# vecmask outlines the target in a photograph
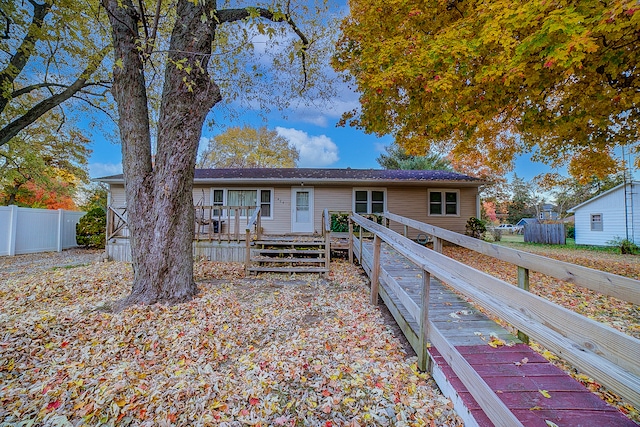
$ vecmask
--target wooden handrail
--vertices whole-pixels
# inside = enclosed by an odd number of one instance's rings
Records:
[[[640,281],[597,270],[568,263],[538,255],[490,243],[454,232],[397,215],[389,212],[385,212],[385,217],[391,220],[410,227],[441,239],[497,259],[571,283],[582,286],[605,295],[615,297],[636,304],[640,304]]]
[[[640,405],[640,366],[636,358],[640,351],[640,340],[627,335],[521,289],[513,285],[449,258],[414,242],[393,231],[355,214],[353,221],[381,238],[397,251],[423,269],[447,284],[493,314],[521,330],[578,368],[630,401],[635,406]],[[468,389],[473,389],[465,383]]]
[[[248,220],[245,230],[245,274],[248,275],[251,262],[251,231],[255,226],[257,238],[260,239],[261,229],[260,221],[261,215],[261,208],[259,205]]]

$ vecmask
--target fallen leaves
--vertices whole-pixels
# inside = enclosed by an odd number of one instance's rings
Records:
[[[414,359],[407,359],[398,341],[385,326],[378,310],[368,304],[367,289],[358,269],[345,263],[332,263],[332,284],[310,276],[260,276],[255,279],[243,279],[242,265],[198,262],[194,268],[201,290],[193,302],[174,306],[136,306],[117,314],[108,313],[109,301],[123,297],[130,290],[131,270],[125,263],[103,263],[69,269],[56,270],[0,282],[0,300],[4,301],[0,319],[0,424],[33,423],[37,425],[271,425],[360,426],[369,425],[461,425],[447,400],[430,385],[428,376],[417,371]]]

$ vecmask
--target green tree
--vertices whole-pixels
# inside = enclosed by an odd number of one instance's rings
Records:
[[[286,138],[279,136],[275,130],[270,130],[266,127],[254,128],[249,126],[232,127],[210,139],[208,147],[202,154],[197,167],[204,168],[291,168],[296,167],[299,156],[299,152]]]
[[[99,20],[98,1],[78,2],[74,0],[30,0],[20,2],[10,1],[0,1],[0,9],[5,18],[4,37],[0,41],[0,146],[6,144],[23,130],[34,125],[42,117],[52,110],[57,108],[60,121],[53,129],[57,129],[67,119],[60,106],[72,99],[80,99],[87,105],[105,106],[108,91],[107,72],[100,65],[110,48]]]
[[[169,14],[163,13],[150,4],[128,0],[101,0],[111,24],[115,59],[112,94],[118,106],[119,128],[122,141],[123,167],[134,276],[134,281],[131,294],[117,304],[116,309],[133,304],[178,303],[191,299],[197,291],[193,276],[192,244],[194,225],[192,192],[197,150],[205,119],[211,109],[223,99],[223,95],[237,90],[245,92],[248,83],[255,84],[257,97],[262,89],[271,88],[271,93],[264,101],[285,99],[293,95],[288,89],[292,87],[299,98],[301,89],[315,90],[313,75],[321,66],[315,59],[316,49],[323,47],[312,31],[327,32],[326,25],[316,25],[322,16],[290,2],[269,7],[258,4],[228,9],[218,9],[215,1],[200,1],[178,0]],[[163,67],[164,75],[161,100],[157,114],[157,139],[153,164],[150,113],[153,107],[148,97],[146,72],[150,72]],[[270,74],[261,71],[262,63],[253,65],[238,61],[247,57],[256,58],[251,43],[251,33],[264,35],[274,42],[281,42],[280,47],[271,51],[274,55]],[[170,38],[159,40],[163,35],[157,28],[171,28]],[[314,19],[310,22],[296,21],[306,17]]]
[[[380,166],[386,169],[417,170],[441,170],[452,171],[453,169],[449,161],[436,153],[428,153],[424,155],[415,155],[409,154],[395,143],[385,147],[385,153],[382,153],[376,160]]]
[[[335,68],[353,80],[360,93],[361,108],[344,116],[343,121],[377,134],[393,134],[398,144],[407,150],[444,145],[450,149],[453,163],[483,164],[499,172],[511,170],[516,154],[533,151],[534,158],[555,166],[568,164],[570,173],[584,183],[594,174],[602,178],[621,167],[613,155],[615,147],[626,146],[636,153],[640,148],[640,92],[639,88],[640,10],[636,0],[550,2],[535,0],[520,1],[494,0],[486,2],[449,0],[425,3],[352,0],[349,4],[351,14],[342,22],[342,33],[333,62]]]
[[[533,194],[534,189],[532,184],[514,174],[514,177],[509,185],[509,189],[511,194],[511,200],[508,205],[508,214],[506,222],[511,224],[515,224],[520,221],[520,219],[528,217],[536,217],[536,199]]]

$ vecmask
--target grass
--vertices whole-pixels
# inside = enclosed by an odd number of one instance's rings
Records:
[[[551,248],[575,250],[582,250],[619,254],[620,250],[618,246],[606,246],[584,245],[580,245],[576,244],[574,239],[567,237],[565,245],[555,245],[536,243],[524,242],[524,235],[520,234],[503,234],[499,242],[491,242],[498,244],[515,248],[537,247],[540,248]]]

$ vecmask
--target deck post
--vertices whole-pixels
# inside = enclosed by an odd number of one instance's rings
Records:
[[[349,241],[348,246],[349,244],[348,251],[349,263],[353,265],[353,222],[349,216],[348,224],[349,230]]]
[[[442,253],[443,246],[442,239],[436,236],[433,236],[433,250],[439,253]]]
[[[518,267],[518,287],[524,290],[529,291],[529,283],[530,285],[529,276],[529,269],[519,266]],[[529,336],[518,330],[517,333],[517,337],[524,343],[529,345]]]
[[[380,257],[381,241],[380,237],[376,234],[374,238],[373,259],[372,269],[371,284],[371,304],[375,306],[378,304],[379,283],[380,265]]]
[[[250,246],[250,240],[251,240],[250,236],[251,232],[247,227],[246,234],[246,239],[245,243],[246,247],[245,258],[245,275],[248,275],[249,272],[250,260],[251,251]]]
[[[403,235],[406,239],[408,236],[408,227],[407,225],[403,225]]]
[[[430,360],[428,351],[429,329],[429,306],[430,284],[430,272],[423,270],[422,278],[423,282],[421,297],[421,313],[419,339],[419,345],[420,351],[418,355],[418,367],[422,372],[430,371]]]
[[[361,226],[359,226],[359,244],[360,248],[359,257],[359,261],[360,265],[363,265],[363,261],[362,263],[363,257],[363,227]]]

